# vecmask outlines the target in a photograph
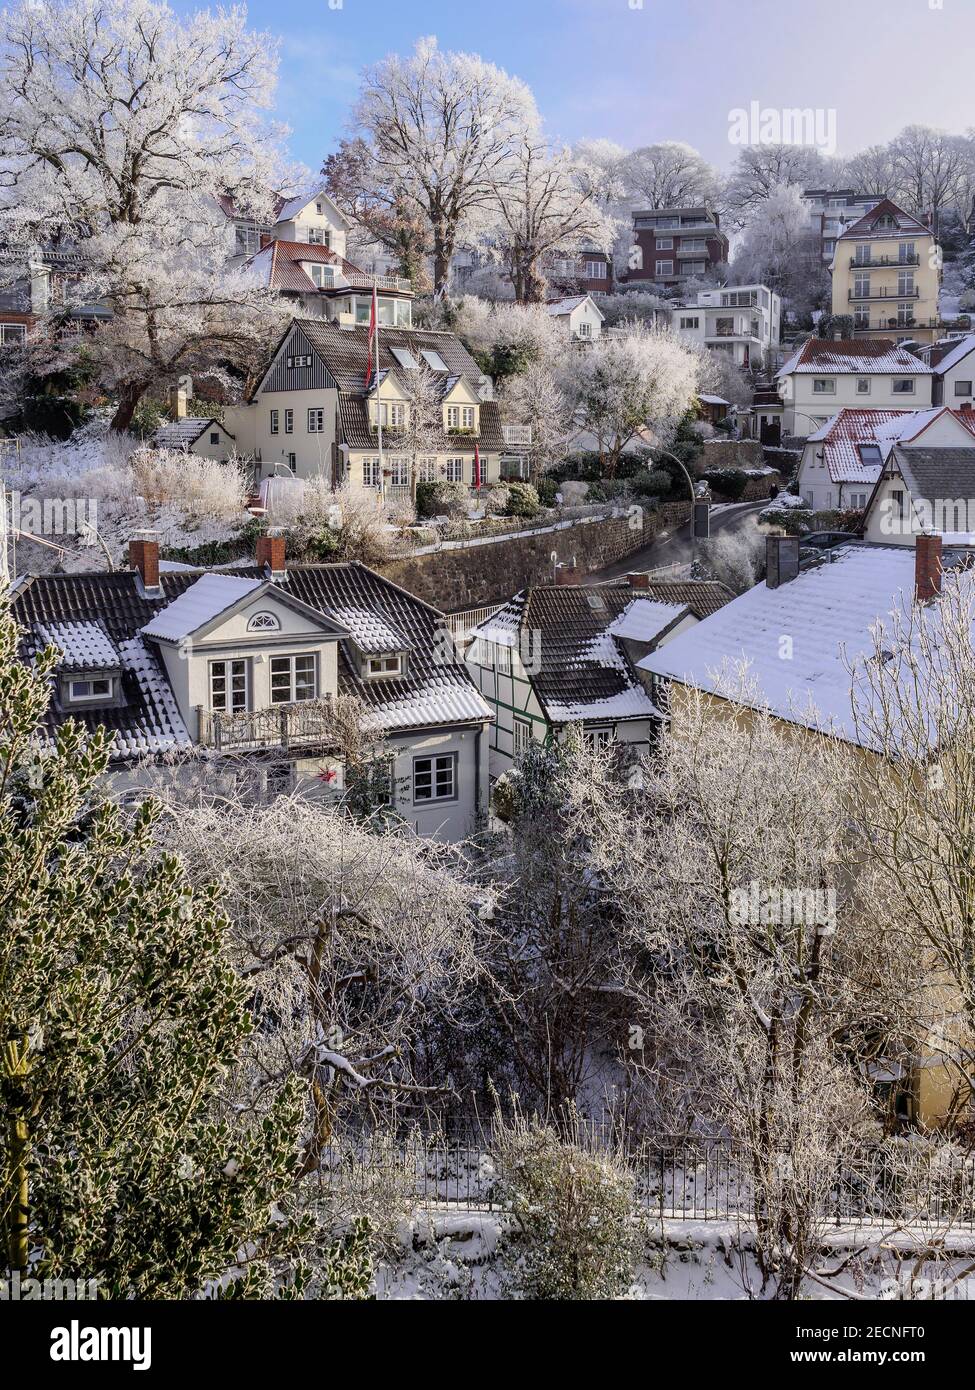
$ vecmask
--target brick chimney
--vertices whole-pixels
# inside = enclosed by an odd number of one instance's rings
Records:
[[[920,603],[927,603],[939,595],[941,591],[942,569],[942,537],[938,534],[925,533],[917,535],[915,551],[915,598]]]
[[[273,580],[279,580],[285,577],[287,572],[286,568],[285,537],[277,532],[269,532],[258,537],[256,555],[257,564],[262,567],[266,566],[270,571],[270,575]]]
[[[161,590],[159,575],[159,545],[157,540],[131,540],[129,546],[129,568],[140,572],[144,589],[148,592],[159,594]]]
[[[649,590],[649,574],[645,573],[634,572],[627,574],[626,579],[628,586],[634,590]]]
[[[766,584],[769,589],[774,589],[796,578],[799,572],[799,537],[787,535],[767,536],[766,543],[766,567],[767,571]]]
[[[570,586],[578,584],[579,572],[575,563],[569,564],[560,564],[555,573],[555,582],[557,586]]]

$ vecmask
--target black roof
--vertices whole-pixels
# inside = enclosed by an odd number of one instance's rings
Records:
[[[971,447],[945,447],[894,446],[893,457],[913,496],[931,501],[938,499],[975,498],[975,437]]]
[[[431,453],[474,454],[475,444],[482,453],[501,453],[505,449],[498,403],[493,401],[481,402],[479,409],[480,431],[479,436],[442,434],[431,447]],[[343,441],[352,450],[375,450],[377,443],[377,435],[370,425],[364,395],[355,396],[340,391],[339,398],[339,411]],[[385,426],[383,432],[384,447],[391,450],[397,447],[398,432]]]
[[[297,326],[339,384],[340,390],[356,394],[364,393],[366,368],[369,356],[369,333],[367,324],[344,327],[333,321],[318,319],[294,319],[292,328]],[[464,376],[475,386],[483,374],[477,363],[454,333],[422,329],[380,327],[379,362],[373,362],[373,370],[401,370],[393,351],[394,347],[407,349],[422,364],[422,349],[435,351],[442,359],[449,375]]]

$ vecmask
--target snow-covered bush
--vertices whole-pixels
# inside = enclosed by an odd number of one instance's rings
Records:
[[[443,481],[417,483],[417,512],[420,517],[431,517],[444,515],[454,518],[466,517],[469,507],[469,492],[463,484]]]
[[[736,594],[740,594],[753,587],[763,575],[765,564],[765,537],[756,530],[744,529],[736,531],[725,531],[716,535],[703,547],[702,564],[711,577],[723,583]]]
[[[236,456],[225,463],[180,450],[139,448],[132,453],[129,465],[131,485],[150,507],[179,506],[191,520],[238,521],[244,511],[249,489],[250,469]]]
[[[507,515],[514,517],[535,518],[541,509],[538,494],[535,488],[529,484],[521,482],[511,482],[508,487]]]
[[[511,1261],[506,1277],[516,1297],[531,1300],[610,1300],[624,1297],[632,1285],[637,1232],[632,1177],[613,1150],[593,1147],[585,1139],[582,1126],[570,1112],[565,1136],[547,1124],[517,1115],[509,1122],[496,1122],[494,1148],[502,1197],[510,1206],[515,1232],[509,1248]]]

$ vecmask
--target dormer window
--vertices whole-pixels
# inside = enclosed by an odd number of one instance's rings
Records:
[[[310,266],[310,276],[313,283],[319,288],[333,288],[335,283],[335,267],[329,264],[315,263]]]
[[[247,631],[280,631],[280,622],[277,616],[272,612],[264,611],[253,615],[248,622]]]
[[[472,406],[448,406],[446,411],[447,425],[448,429],[474,429],[476,421],[476,409]]]
[[[367,671],[370,678],[389,678],[401,676],[403,672],[403,657],[399,655],[388,655],[368,658]]]
[[[69,700],[74,703],[92,702],[96,701],[103,702],[112,698],[114,689],[114,680],[110,677],[73,680],[67,681],[67,691]]]

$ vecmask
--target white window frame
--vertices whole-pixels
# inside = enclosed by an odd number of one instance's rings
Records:
[[[610,725],[583,729],[584,744],[594,751],[600,751],[611,746],[614,740],[614,728]]]
[[[281,625],[277,615],[267,610],[262,610],[252,615],[248,621],[247,626],[247,632],[280,631]]]
[[[24,346],[26,339],[26,325],[16,323],[0,323],[0,346]]]
[[[112,699],[114,694],[114,677],[89,677],[80,680],[69,679],[67,683],[68,698],[71,703],[83,703],[102,702]],[[105,690],[96,690],[95,686],[106,686]],[[79,687],[85,687],[84,691],[79,691]]]
[[[445,474],[447,482],[453,482],[464,483],[464,458],[447,458],[445,464]]]
[[[410,486],[410,461],[408,457],[395,457],[389,460],[390,474],[390,486],[406,487]]]
[[[835,378],[824,377],[818,378],[813,377],[812,391],[814,395],[835,395],[836,391],[836,382]]]
[[[307,411],[307,433],[324,433],[324,408],[310,408]]]
[[[367,457],[362,460],[363,474],[363,487],[378,489],[381,485],[381,478],[380,461],[378,457]]]
[[[858,377],[856,387],[856,395],[867,395],[871,394],[872,384],[870,377]]]
[[[514,715],[512,733],[512,756],[517,759],[521,757],[530,746],[532,742],[532,721]]]
[[[284,430],[285,434],[292,434],[294,431],[294,411],[291,407],[284,410]]]
[[[894,378],[892,381],[891,390],[892,394],[903,395],[914,395],[916,391],[915,377],[907,377],[905,378]]]
[[[367,664],[367,671],[370,679],[391,679],[401,677],[403,673],[403,660],[401,655],[384,655],[369,658]]]
[[[279,432],[279,409],[271,409],[270,414],[269,431],[271,435],[277,435]]]
[[[456,753],[436,754],[413,758],[412,775],[413,805],[418,806],[458,801],[458,757]],[[419,785],[429,786],[429,795],[418,795]],[[441,787],[449,786],[449,791],[441,792]],[[422,784],[418,784],[418,777],[423,779]]]
[[[661,251],[665,250],[670,251],[674,251],[674,238],[670,237],[657,237],[655,241],[655,247],[657,251]]]
[[[954,391],[953,393],[955,397],[970,398],[973,393],[973,384],[972,380],[956,380],[954,383]]]
[[[674,271],[674,264],[673,259],[667,260],[662,260],[658,259],[656,262],[655,274],[658,276],[665,275],[673,275]]]
[[[250,708],[251,681],[250,676],[250,662],[245,659],[222,659],[210,661],[208,675],[209,707],[211,712],[234,715],[247,712]],[[215,681],[218,677],[224,680],[223,707],[216,702]],[[237,699],[238,694],[242,696],[241,700]]]
[[[317,699],[319,687],[318,662],[316,653],[276,654],[269,659],[269,699],[272,706],[304,702]],[[306,665],[311,662],[311,694],[298,695],[299,681],[297,665],[299,661]],[[275,677],[281,674],[281,666],[287,664],[288,683],[286,697],[282,697],[282,686],[275,687]],[[307,689],[307,677],[302,677],[301,685]]]

